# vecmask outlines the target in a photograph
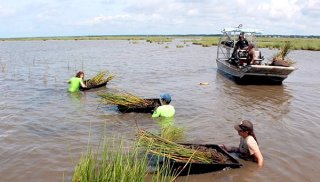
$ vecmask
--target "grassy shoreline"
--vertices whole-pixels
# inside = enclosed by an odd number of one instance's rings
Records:
[[[170,35],[166,36],[160,35],[152,35],[148,36],[144,35],[137,35],[135,36],[131,35],[125,36],[127,35],[116,35],[114,36],[75,36],[53,37],[42,37],[10,38],[0,38],[0,41],[46,41],[55,40],[60,41],[60,40],[64,41],[68,41],[72,40],[76,41],[87,40],[119,40],[138,41],[140,40],[152,43],[154,42],[157,43],[171,42],[174,39],[183,39],[188,41],[186,42],[191,42],[196,45],[200,45],[204,47],[216,46],[218,44],[219,36],[213,36],[193,35],[187,36],[189,35]],[[284,45],[288,41],[292,43],[292,50],[305,50],[320,51],[320,38],[306,38],[298,37],[300,38],[278,37],[274,38],[272,37],[257,37],[258,47],[263,48],[269,48],[273,49],[274,48],[278,49]]]

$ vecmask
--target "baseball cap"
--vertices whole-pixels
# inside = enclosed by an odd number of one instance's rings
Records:
[[[241,120],[241,123],[234,126],[234,128],[238,131],[253,131],[253,123],[252,125],[251,121],[247,120],[243,120],[242,122]]]
[[[160,98],[168,103],[171,102],[171,97],[169,93],[162,93],[161,95],[160,93]]]

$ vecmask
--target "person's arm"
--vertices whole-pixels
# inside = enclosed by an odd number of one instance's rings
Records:
[[[255,64],[255,52],[253,47],[250,51],[250,55],[251,61],[250,59],[250,64]]]
[[[262,167],[263,165],[263,157],[260,151],[260,150],[256,151],[255,150],[254,156],[257,162],[259,167]]]
[[[81,82],[80,80],[81,87],[86,88],[87,87],[82,80]]]
[[[239,152],[239,147],[228,147],[223,144],[218,146],[222,147],[221,148],[228,152]]]
[[[233,57],[237,57],[236,54],[237,50],[239,49],[238,42],[234,45],[236,46],[234,47],[232,55]]]
[[[257,162],[259,167],[263,166],[263,157],[260,150],[258,145],[256,141],[255,141],[252,136],[251,138],[249,138],[247,142],[250,154],[251,155],[255,156],[254,157],[256,162]]]
[[[152,116],[152,118],[160,117],[160,111],[159,107],[157,108],[156,109],[153,113]]]

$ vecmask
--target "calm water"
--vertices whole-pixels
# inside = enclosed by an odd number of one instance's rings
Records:
[[[141,127],[153,131],[158,127],[149,114],[120,114],[114,108],[100,105],[96,92],[88,92],[70,95],[67,91],[68,84],[64,83],[79,70],[84,70],[87,78],[106,68],[116,74],[116,78],[103,90],[120,89],[148,98],[158,97],[161,92],[171,92],[173,99],[172,104],[176,109],[176,124],[185,128],[187,132],[186,142],[195,143],[220,143],[238,145],[239,137],[232,126],[243,119],[249,119],[253,121],[259,143],[265,159],[265,166],[259,170],[254,163],[240,161],[245,165],[239,169],[229,170],[188,177],[189,181],[307,181],[318,181],[320,175],[319,171],[320,141],[317,136],[320,131],[320,81],[317,76],[320,72],[319,62],[320,52],[304,51],[292,51],[289,56],[296,61],[297,70],[280,86],[244,86],[238,85],[218,73],[215,62],[216,54],[216,47],[205,48],[191,45],[184,48],[176,48],[175,44],[184,44],[178,40],[167,44],[152,44],[144,42],[132,44],[128,41],[45,41],[23,42],[0,42],[0,171],[1,181],[62,181],[63,175],[67,181],[71,179],[73,169],[82,153],[86,151],[89,135],[91,144],[97,144],[101,137],[118,135],[131,139],[136,132],[135,121]],[[276,51],[265,49],[261,49],[266,58],[270,58]],[[209,82],[206,86],[199,85],[200,82]],[[184,177],[177,181],[185,181]]]

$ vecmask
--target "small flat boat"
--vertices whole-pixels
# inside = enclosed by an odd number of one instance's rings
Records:
[[[98,88],[105,87],[107,85],[108,81],[104,81],[106,82],[100,83],[100,84],[87,87],[86,88],[80,87],[80,91],[85,91]],[[90,79],[89,80],[85,80],[84,83],[87,83]]]
[[[226,28],[222,30],[222,35],[219,41],[217,49],[217,56],[216,60],[218,71],[219,72],[234,80],[237,84],[281,84],[296,68],[291,66],[287,64],[281,64],[267,63],[263,62],[264,58],[261,53],[258,49],[256,41],[256,35],[261,34],[262,31],[257,29],[244,29],[241,24],[239,27],[231,28]],[[235,43],[239,34],[243,34],[249,43],[255,45],[255,58],[254,56],[255,64],[253,65],[247,65],[240,63],[247,59],[248,52],[245,50],[239,50],[233,55],[234,51]]]
[[[151,104],[145,105],[146,104],[140,105],[125,106],[123,105],[117,105],[119,111],[125,113],[131,112],[144,113],[152,113],[156,107],[160,106],[162,105],[160,99],[156,98],[152,98],[154,99],[145,99],[149,103]]]
[[[213,149],[217,152],[223,155],[227,160],[222,163],[188,163],[175,161],[171,159],[169,159],[169,166],[173,168],[171,169],[181,173],[179,175],[183,176],[186,175],[199,174],[212,172],[222,170],[226,168],[240,168],[242,165],[239,161],[224,150],[218,145],[214,144],[205,144],[201,145],[197,144],[193,144],[181,143],[183,145],[194,148],[202,147],[209,149]]]

